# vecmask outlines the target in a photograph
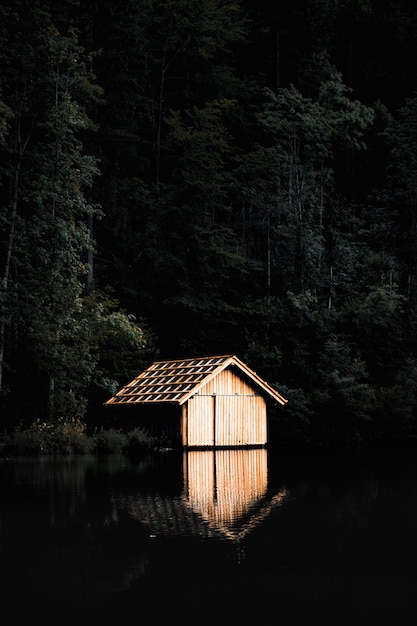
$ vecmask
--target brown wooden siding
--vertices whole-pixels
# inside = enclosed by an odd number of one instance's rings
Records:
[[[265,445],[267,441],[266,403],[263,397],[255,394],[253,387],[231,370],[225,370],[211,380],[194,396],[188,400],[187,419],[183,421],[183,440],[187,446],[212,446],[227,447],[251,445]]]

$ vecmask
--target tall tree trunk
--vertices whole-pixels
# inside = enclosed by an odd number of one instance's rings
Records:
[[[5,266],[2,283],[2,287],[4,302],[3,306],[4,308],[1,318],[0,329],[0,391],[2,386],[5,345],[6,308],[6,302],[8,291],[12,255],[14,246],[15,230],[17,214],[17,186],[20,169],[20,161],[16,167],[15,176],[15,186],[14,197],[12,203],[8,241]]]
[[[3,303],[3,310],[1,315],[0,330],[0,394],[2,388],[4,364],[4,360],[6,337],[5,328],[6,330],[7,308],[6,302],[8,293],[11,265],[14,248],[16,223],[17,219],[19,182],[23,155],[29,141],[30,133],[22,145],[20,133],[20,125],[18,122],[17,131],[17,137],[19,148],[19,158],[16,165],[14,173],[13,187],[11,207],[9,233],[5,264],[2,281]]]
[[[89,214],[87,223],[88,227],[90,242],[87,253],[88,270],[87,281],[87,293],[90,295],[94,290],[94,254],[92,242],[93,242],[94,230],[94,219],[92,214]]]
[[[156,149],[156,183],[157,189],[159,189],[160,181],[161,140],[161,136],[163,117],[163,111],[165,95],[165,90],[168,70],[175,59],[183,49],[182,46],[176,50],[173,51],[172,56],[168,58],[170,45],[173,31],[175,27],[174,20],[176,16],[172,15],[168,27],[168,31],[165,40],[163,50],[163,55],[161,61],[161,82],[159,92],[157,126]]]
[[[51,375],[49,381],[49,414],[48,416],[51,420],[55,415],[55,379],[53,375]]]

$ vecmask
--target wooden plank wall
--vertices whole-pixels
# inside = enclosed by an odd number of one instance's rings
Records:
[[[267,445],[267,425],[266,404],[263,397],[255,395],[253,387],[230,370],[225,370],[212,380],[192,398],[188,401],[187,412],[187,419],[182,422],[187,430],[184,434],[183,440],[189,446],[221,446],[226,447],[256,445]]]

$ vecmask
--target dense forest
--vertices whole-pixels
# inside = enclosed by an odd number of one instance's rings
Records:
[[[0,408],[2,429],[40,419],[80,418],[95,426],[106,420],[103,402],[153,360],[234,353],[290,400],[274,417],[285,441],[355,442],[417,435],[417,8],[404,0],[294,0],[274,3],[261,0],[14,0],[0,5]]]

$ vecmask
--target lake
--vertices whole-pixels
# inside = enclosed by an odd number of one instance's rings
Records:
[[[0,459],[0,610],[10,623],[77,624],[213,624],[368,626],[385,622],[401,626],[417,623],[417,450],[405,447],[388,450],[288,453],[276,450],[225,450],[181,453],[161,452],[133,460],[122,456]]]

